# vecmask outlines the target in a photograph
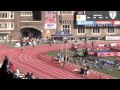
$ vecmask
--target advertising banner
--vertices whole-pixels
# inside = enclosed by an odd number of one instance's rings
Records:
[[[112,25],[114,23],[111,21],[96,21],[96,24],[101,25]]]
[[[95,25],[96,24],[95,21],[77,21],[77,25]]]
[[[100,57],[109,57],[112,56],[110,57],[115,56],[120,56],[120,52],[100,52],[102,53],[97,53],[97,56]]]
[[[77,15],[76,18],[77,21],[86,21],[86,15]]]
[[[57,25],[56,16],[56,11],[46,11],[45,14],[45,23],[44,21],[45,25],[45,29],[56,29]]]
[[[105,40],[120,40],[120,36],[107,36],[106,35]]]
[[[120,25],[120,21],[113,21],[113,25]]]

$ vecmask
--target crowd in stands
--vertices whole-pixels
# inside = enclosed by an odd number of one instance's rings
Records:
[[[15,65],[9,60],[7,56],[5,56],[5,58],[1,66],[0,71],[0,79],[34,79],[33,73],[27,72],[27,74],[25,74],[21,73],[17,67],[15,67]]]

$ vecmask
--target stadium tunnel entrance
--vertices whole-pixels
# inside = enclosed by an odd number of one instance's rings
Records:
[[[41,38],[41,31],[37,29],[33,28],[22,28],[21,31],[21,36],[22,38],[26,37],[33,38]]]

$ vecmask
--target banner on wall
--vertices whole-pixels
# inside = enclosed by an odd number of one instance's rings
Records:
[[[120,36],[107,36],[106,35],[105,40],[120,40]]]
[[[120,21],[113,21],[113,24],[116,25],[120,25]]]
[[[86,15],[77,15],[76,18],[77,21],[86,21]]]
[[[56,11],[46,11],[45,14],[45,29],[56,29],[57,25],[56,16]]]
[[[96,24],[99,25],[112,25],[114,23],[111,21],[96,21]]]
[[[112,56],[110,57],[116,56],[120,56],[120,52],[104,52],[100,53],[97,53],[97,56],[100,57],[109,57]]]
[[[95,25],[96,24],[95,21],[77,21],[77,25]]]

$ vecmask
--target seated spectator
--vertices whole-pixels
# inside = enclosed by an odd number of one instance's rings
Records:
[[[14,73],[15,78],[19,78],[20,76],[20,72],[18,68],[17,67]]]
[[[33,79],[33,73],[30,74],[30,79]]]
[[[83,77],[85,70],[85,69],[81,67],[80,70],[79,74],[80,73]]]
[[[90,71],[89,70],[85,73],[88,75],[90,75]]]
[[[32,79],[32,77],[33,73],[30,74],[28,71],[27,74],[25,76],[26,79]]]
[[[87,75],[87,72],[89,68],[88,66],[84,68],[84,74]]]
[[[36,79],[39,79],[39,77],[36,77]]]

